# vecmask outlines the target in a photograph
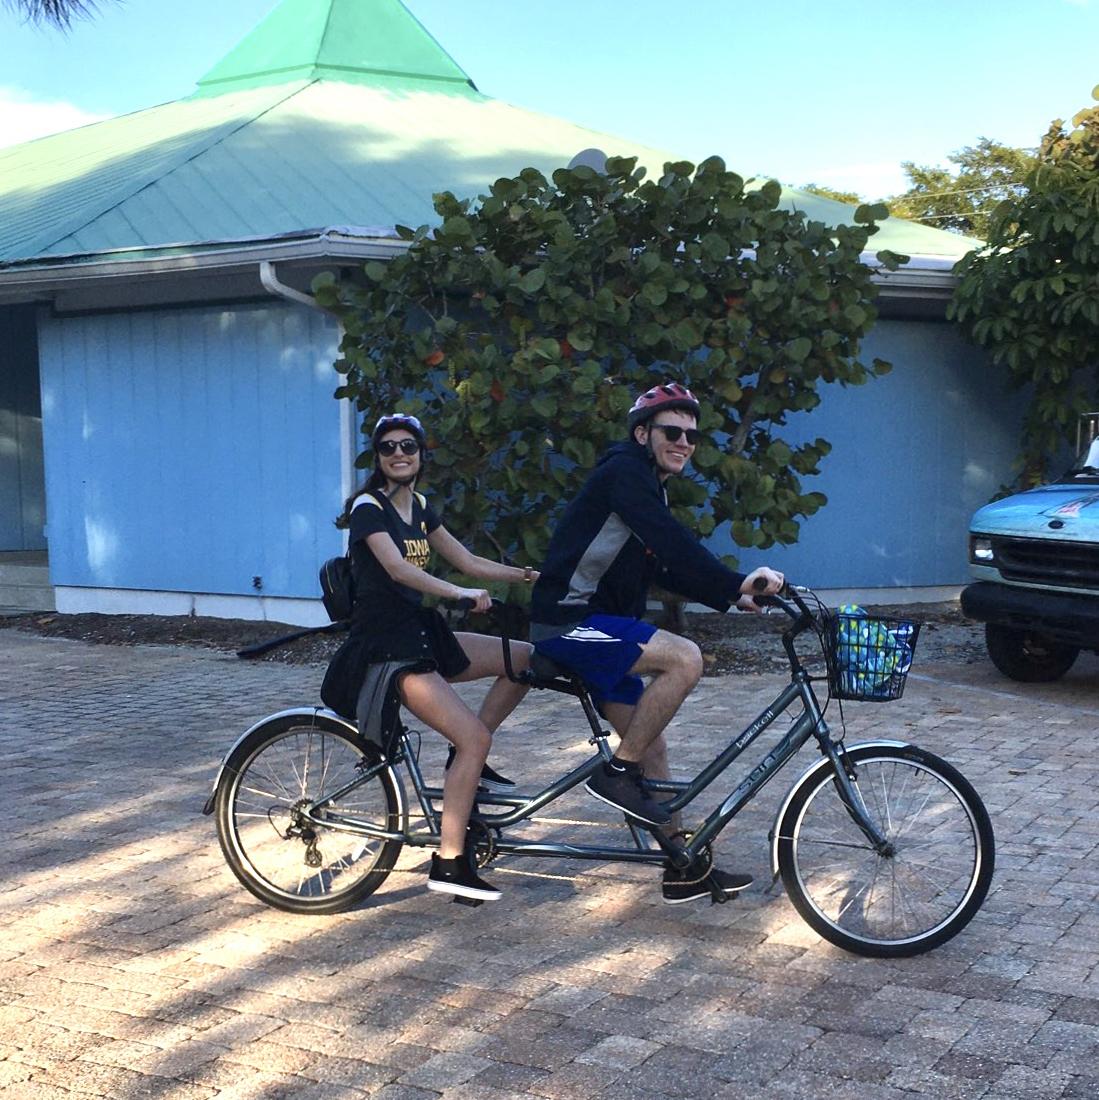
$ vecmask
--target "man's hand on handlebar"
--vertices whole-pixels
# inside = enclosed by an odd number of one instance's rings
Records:
[[[767,596],[779,594],[785,584],[785,578],[782,573],[766,567],[759,567],[747,576],[740,589],[741,595],[736,604],[738,610],[759,613],[762,609],[752,596]]]

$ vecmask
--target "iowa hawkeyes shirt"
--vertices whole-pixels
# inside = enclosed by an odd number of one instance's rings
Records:
[[[425,570],[432,554],[427,537],[440,525],[440,519],[421,494],[414,493],[410,523],[406,523],[394,507],[383,495],[370,492],[359,497],[350,515],[350,543],[356,593],[356,608],[376,619],[380,610],[398,600],[417,605],[422,605],[422,593],[392,580],[370,550],[365,539],[376,533],[389,534],[405,560]]]

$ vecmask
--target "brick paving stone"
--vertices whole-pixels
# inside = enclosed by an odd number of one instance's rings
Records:
[[[948,1052],[934,1064],[934,1069],[945,1076],[953,1076],[982,1081],[991,1084],[998,1080],[1005,1068],[1003,1063],[987,1057],[955,1052]]]
[[[468,1081],[491,1065],[489,1059],[472,1055],[454,1053],[450,1052],[436,1055],[419,1066],[400,1077],[398,1082],[422,1088],[431,1088],[441,1090]]]
[[[1099,1095],[1099,1075],[1088,1074],[1070,1077],[1062,1092],[1063,1100],[1092,1100]]]
[[[1017,1065],[1009,1065],[996,1083],[995,1089],[997,1096],[1025,1098],[1029,1100],[1042,1100],[1060,1097],[1069,1080],[1068,1075]]]
[[[600,1066],[621,1070],[630,1069],[643,1063],[652,1055],[662,1049],[660,1044],[644,1039],[615,1035],[603,1039],[588,1049],[578,1054],[575,1059],[576,1063]]]
[[[882,1057],[882,1047],[880,1043],[861,1035],[848,1033],[828,1032],[795,1058],[794,1067],[822,1072],[869,1083],[883,1081],[893,1068],[893,1063]]]
[[[941,1100],[979,1100],[979,1098],[992,1095],[990,1085],[971,1078],[946,1076],[926,1067],[904,1066],[896,1069],[889,1074],[885,1083],[908,1093],[933,1096]]]
[[[316,1082],[343,1086],[368,1092],[372,1092],[397,1079],[399,1072],[392,1067],[381,1066],[363,1060],[332,1056],[318,1056],[299,1070],[298,1075]]]
[[[550,1073],[530,1086],[530,1093],[554,1100],[584,1100],[612,1089],[621,1081],[624,1070],[616,1067],[575,1062]]]
[[[551,1077],[551,1071],[509,1062],[494,1062],[470,1079],[471,1083],[499,1089],[517,1091],[524,1094],[533,1091],[538,1083]]]
[[[781,779],[761,794],[716,846],[720,864],[750,870],[760,883],[730,905],[663,907],[652,868],[499,860],[505,900],[472,912],[441,904],[423,889],[424,852],[406,851],[389,881],[363,907],[333,918],[301,918],[263,907],[240,888],[222,863],[210,821],[197,814],[223,749],[257,716],[314,698],[321,669],[239,662],[224,655],[178,649],[97,647],[0,631],[0,669],[19,668],[18,683],[0,675],[0,788],[13,815],[6,846],[11,872],[0,902],[0,1018],[13,1055],[0,1063],[0,1084],[31,1096],[211,1096],[224,1100],[380,1096],[385,1100],[480,1100],[684,1097],[966,1097],[1031,1094],[1094,1096],[1095,1030],[1099,1025],[1099,765],[1085,748],[1099,730],[1099,663],[1087,657],[1057,685],[1010,685],[985,666],[926,666],[897,705],[848,709],[848,739],[906,735],[957,763],[987,799],[999,837],[998,872],[985,908],[961,936],[932,954],[904,960],[858,959],[815,939],[768,877],[766,834],[785,787]],[[533,783],[553,777],[584,750],[568,700],[532,694],[499,736],[492,759]],[[682,772],[705,764],[738,716],[752,713],[781,680],[766,676],[703,681],[669,733]],[[578,792],[561,803],[559,816],[601,821],[595,832],[622,834],[609,812]],[[441,767],[443,743],[427,733],[420,758],[431,775]],[[126,775],[138,797],[118,799],[118,775]],[[717,805],[720,782],[702,800]]]
[[[6,1056],[4,1060],[0,1061],[0,1089],[20,1083],[30,1078],[35,1071],[35,1067],[9,1060]]]
[[[1064,1021],[1099,1026],[1099,1000],[1070,996],[1059,1005],[1054,1014],[1056,1018]]]

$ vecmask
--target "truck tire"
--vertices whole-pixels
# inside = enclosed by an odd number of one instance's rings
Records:
[[[1079,648],[1052,640],[1038,633],[987,623],[985,628],[987,652],[996,668],[1007,677],[1020,682],[1051,682],[1060,678],[1071,668],[1079,653]]]

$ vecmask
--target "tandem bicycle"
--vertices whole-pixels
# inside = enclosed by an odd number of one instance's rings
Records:
[[[901,740],[874,740],[848,745],[843,738],[842,701],[895,701],[902,693],[919,631],[919,623],[828,610],[809,589],[787,585],[781,595],[757,599],[790,618],[780,639],[789,662],[790,682],[693,779],[643,781],[671,814],[686,810],[782,715],[794,711],[789,729],[687,834],[669,835],[626,818],[630,840],[614,844],[547,841],[522,835],[554,802],[583,783],[612,753],[604,724],[581,680],[536,653],[527,672],[513,673],[507,637],[501,640],[511,678],[576,699],[593,751],[587,759],[539,791],[507,793],[478,791],[469,836],[479,867],[501,856],[686,866],[699,857],[710,859],[713,843],[725,827],[809,741],[820,754],[799,776],[780,802],[769,837],[771,868],[799,914],[822,938],[853,953],[882,957],[912,956],[933,949],[959,933],[980,909],[992,882],[995,842],[989,815],[975,789],[955,767],[932,753]],[[362,738],[355,724],[322,707],[301,707],[270,715],[247,730],[225,755],[204,811],[215,814],[219,843],[230,868],[247,890],[270,906],[295,913],[328,914],[352,908],[382,885],[405,845],[429,849],[439,847],[442,789],[429,783],[420,767],[418,736],[395,717],[384,747]],[[814,635],[824,657],[825,674],[809,674],[794,645],[800,635]],[[834,731],[823,713],[831,699],[840,700],[841,729]],[[823,707],[814,685],[823,680],[828,688]]]

